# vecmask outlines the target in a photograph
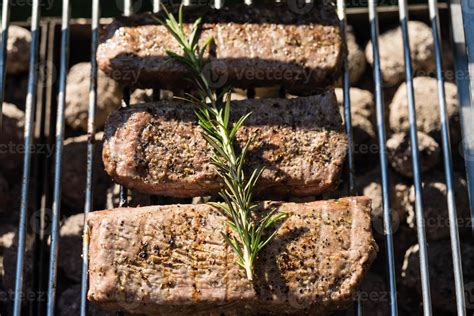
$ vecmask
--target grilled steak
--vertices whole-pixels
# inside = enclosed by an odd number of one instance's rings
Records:
[[[315,2],[313,9],[304,14],[294,13],[286,7],[277,6],[264,8],[260,7],[238,6],[223,10],[204,9],[200,11],[191,10],[183,15],[192,23],[197,16],[205,15],[199,43],[203,44],[207,38],[212,37],[213,42],[206,58],[211,61],[205,69],[214,88],[223,87],[230,84],[236,87],[253,87],[280,84],[288,88],[299,90],[326,86],[334,82],[340,76],[340,67],[344,50],[342,45],[339,24],[334,6]],[[97,58],[100,69],[123,84],[141,87],[156,87],[168,89],[190,88],[189,83],[182,78],[187,75],[187,69],[167,56],[165,50],[169,49],[178,53],[182,52],[173,36],[149,14],[142,14],[126,18],[122,17],[115,19],[103,32],[97,54]],[[191,23],[185,25],[188,32]]]
[[[237,134],[237,143],[242,146],[252,135],[258,135],[248,154],[246,164],[248,168],[266,168],[256,188],[260,196],[281,196],[287,194],[299,196],[318,194],[337,185],[346,153],[347,143],[334,93],[331,90],[319,95],[292,99],[269,99],[236,101],[232,103],[232,117],[234,121],[245,113],[252,112],[251,116]],[[106,124],[104,139],[103,156],[105,169],[117,183],[140,192],[164,196],[187,197],[216,194],[223,183],[209,160],[211,149],[201,135],[201,128],[197,126],[193,105],[175,101],[161,101],[157,103],[148,103],[118,110],[110,115]]]
[[[88,298],[106,310],[117,310],[154,315],[195,315],[205,311],[216,310],[223,312],[236,309],[240,312],[249,311],[291,313],[318,315],[338,309],[347,307],[377,251],[377,247],[372,237],[370,217],[370,200],[365,197],[353,197],[336,200],[301,203],[262,202],[264,211],[274,207],[288,215],[281,223],[276,236],[260,253],[255,269],[256,276],[252,285],[246,278],[245,271],[235,263],[235,255],[222,236],[225,231],[224,216],[217,210],[206,204],[154,206],[139,208],[124,208],[91,213],[88,218],[90,251],[89,256],[89,277],[90,283]]]

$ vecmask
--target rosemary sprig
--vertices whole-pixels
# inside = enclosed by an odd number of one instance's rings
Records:
[[[253,280],[253,271],[255,260],[259,251],[274,237],[276,231],[266,237],[267,229],[284,217],[286,213],[277,213],[274,208],[264,216],[259,218],[256,213],[260,205],[252,200],[252,192],[264,169],[253,170],[250,177],[246,177],[244,170],[246,156],[256,137],[250,137],[240,152],[236,153],[235,142],[237,133],[251,113],[242,116],[237,122],[231,123],[230,118],[231,107],[230,102],[230,89],[226,89],[217,97],[213,92],[203,70],[206,63],[204,56],[213,38],[208,38],[202,47],[198,45],[201,17],[193,23],[189,36],[184,29],[182,7],[180,7],[178,20],[165,9],[166,15],[165,21],[159,20],[176,39],[183,51],[182,55],[168,50],[166,51],[169,56],[187,67],[191,74],[191,78],[197,90],[197,95],[186,94],[186,100],[194,104],[199,108],[195,112],[202,131],[202,135],[212,148],[211,161],[224,183],[224,187],[219,194],[225,203],[210,203],[220,210],[227,218],[226,225],[235,233],[231,235],[222,233],[226,241],[236,253],[238,264],[245,269],[248,280]],[[224,99],[223,105],[218,100]]]

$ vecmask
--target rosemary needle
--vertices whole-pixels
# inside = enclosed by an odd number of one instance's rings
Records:
[[[210,203],[220,210],[227,218],[226,225],[235,233],[230,235],[222,233],[226,241],[233,249],[237,257],[237,263],[245,270],[248,280],[253,280],[253,274],[254,264],[258,253],[274,236],[276,231],[267,236],[267,229],[284,217],[286,213],[277,213],[274,208],[264,216],[259,218],[255,212],[259,209],[259,204],[252,200],[252,192],[264,169],[253,170],[250,177],[246,177],[244,170],[246,155],[250,147],[254,143],[255,137],[250,137],[238,154],[235,143],[237,133],[251,113],[248,113],[235,122],[230,121],[231,106],[230,101],[230,88],[225,89],[218,97],[213,92],[211,86],[203,71],[208,62],[203,58],[213,38],[208,38],[202,46],[198,45],[201,17],[192,24],[190,34],[186,34],[183,24],[182,5],[179,10],[178,20],[165,9],[165,21],[159,20],[176,40],[182,50],[182,54],[166,50],[168,56],[185,66],[190,72],[192,81],[197,90],[197,95],[186,94],[185,99],[197,106],[196,115],[204,138],[211,147],[212,151],[210,159],[223,181],[224,186],[219,194],[225,203]],[[223,99],[223,104],[217,101]]]

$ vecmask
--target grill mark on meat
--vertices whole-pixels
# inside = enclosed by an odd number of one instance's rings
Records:
[[[247,164],[249,169],[264,167],[265,170],[257,186],[258,194],[266,196],[270,194],[281,197],[287,195],[315,195],[336,187],[346,154],[347,142],[333,91],[326,91],[318,95],[288,100],[284,99],[272,99],[237,101],[232,103],[233,119],[247,112],[253,112],[237,135],[237,151],[254,133],[258,134],[254,143],[249,149]],[[161,101],[157,103],[143,104],[113,112],[109,117],[106,125],[103,150],[104,166],[109,175],[118,183],[138,191],[151,194],[181,197],[189,197],[215,194],[220,189],[221,181],[209,160],[211,149],[202,136],[195,117],[193,105],[175,101]]]
[[[245,273],[235,262],[235,255],[232,249],[226,246],[220,232],[224,232],[224,217],[209,205],[170,205],[96,212],[89,214],[88,221],[90,228],[90,249],[89,266],[90,286],[88,298],[106,309],[127,311],[152,315],[194,315],[200,312],[213,310],[223,312],[247,309],[251,311],[319,315],[344,308],[351,303],[356,290],[375,255],[377,248],[371,233],[370,212],[370,201],[365,196],[335,200],[300,203],[267,202],[263,204],[268,211],[272,205],[289,216],[279,224],[277,235],[261,252],[256,264],[255,281],[251,286],[246,279]],[[161,251],[152,253],[158,245]],[[155,254],[163,260],[156,260]],[[199,226],[199,233],[194,232]]]

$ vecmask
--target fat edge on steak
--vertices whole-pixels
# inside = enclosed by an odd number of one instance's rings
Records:
[[[370,201],[367,197],[351,197],[334,200],[301,203],[261,202],[262,215],[272,207],[289,215],[277,226],[278,231],[275,237],[260,253],[256,263],[256,279],[250,284],[244,272],[236,263],[233,251],[224,241],[221,233],[231,233],[225,227],[224,218],[219,211],[206,204],[153,206],[138,208],[124,208],[95,212],[88,215],[90,248],[89,257],[89,284],[88,299],[108,310],[118,310],[151,315],[196,315],[200,313],[213,311],[228,312],[235,310],[240,314],[245,312],[269,312],[319,315],[347,307],[353,300],[355,293],[377,252],[377,248],[371,232]]]
[[[339,176],[343,166],[347,148],[347,141],[338,107],[332,90],[327,90],[319,95],[289,99],[268,99],[236,101],[232,103],[232,121],[248,112],[253,112],[237,135],[237,143],[241,148],[252,135],[258,135],[248,154],[246,164],[249,169],[265,168],[255,190],[260,197],[282,197],[287,195],[302,196],[315,195],[334,188],[339,184]],[[111,113],[107,121],[104,134],[103,159],[106,171],[116,182],[129,188],[140,192],[164,196],[181,197],[190,197],[217,194],[223,183],[210,162],[210,147],[201,135],[201,129],[197,124],[193,105],[176,101],[160,101],[155,103],[147,103],[120,109]]]

